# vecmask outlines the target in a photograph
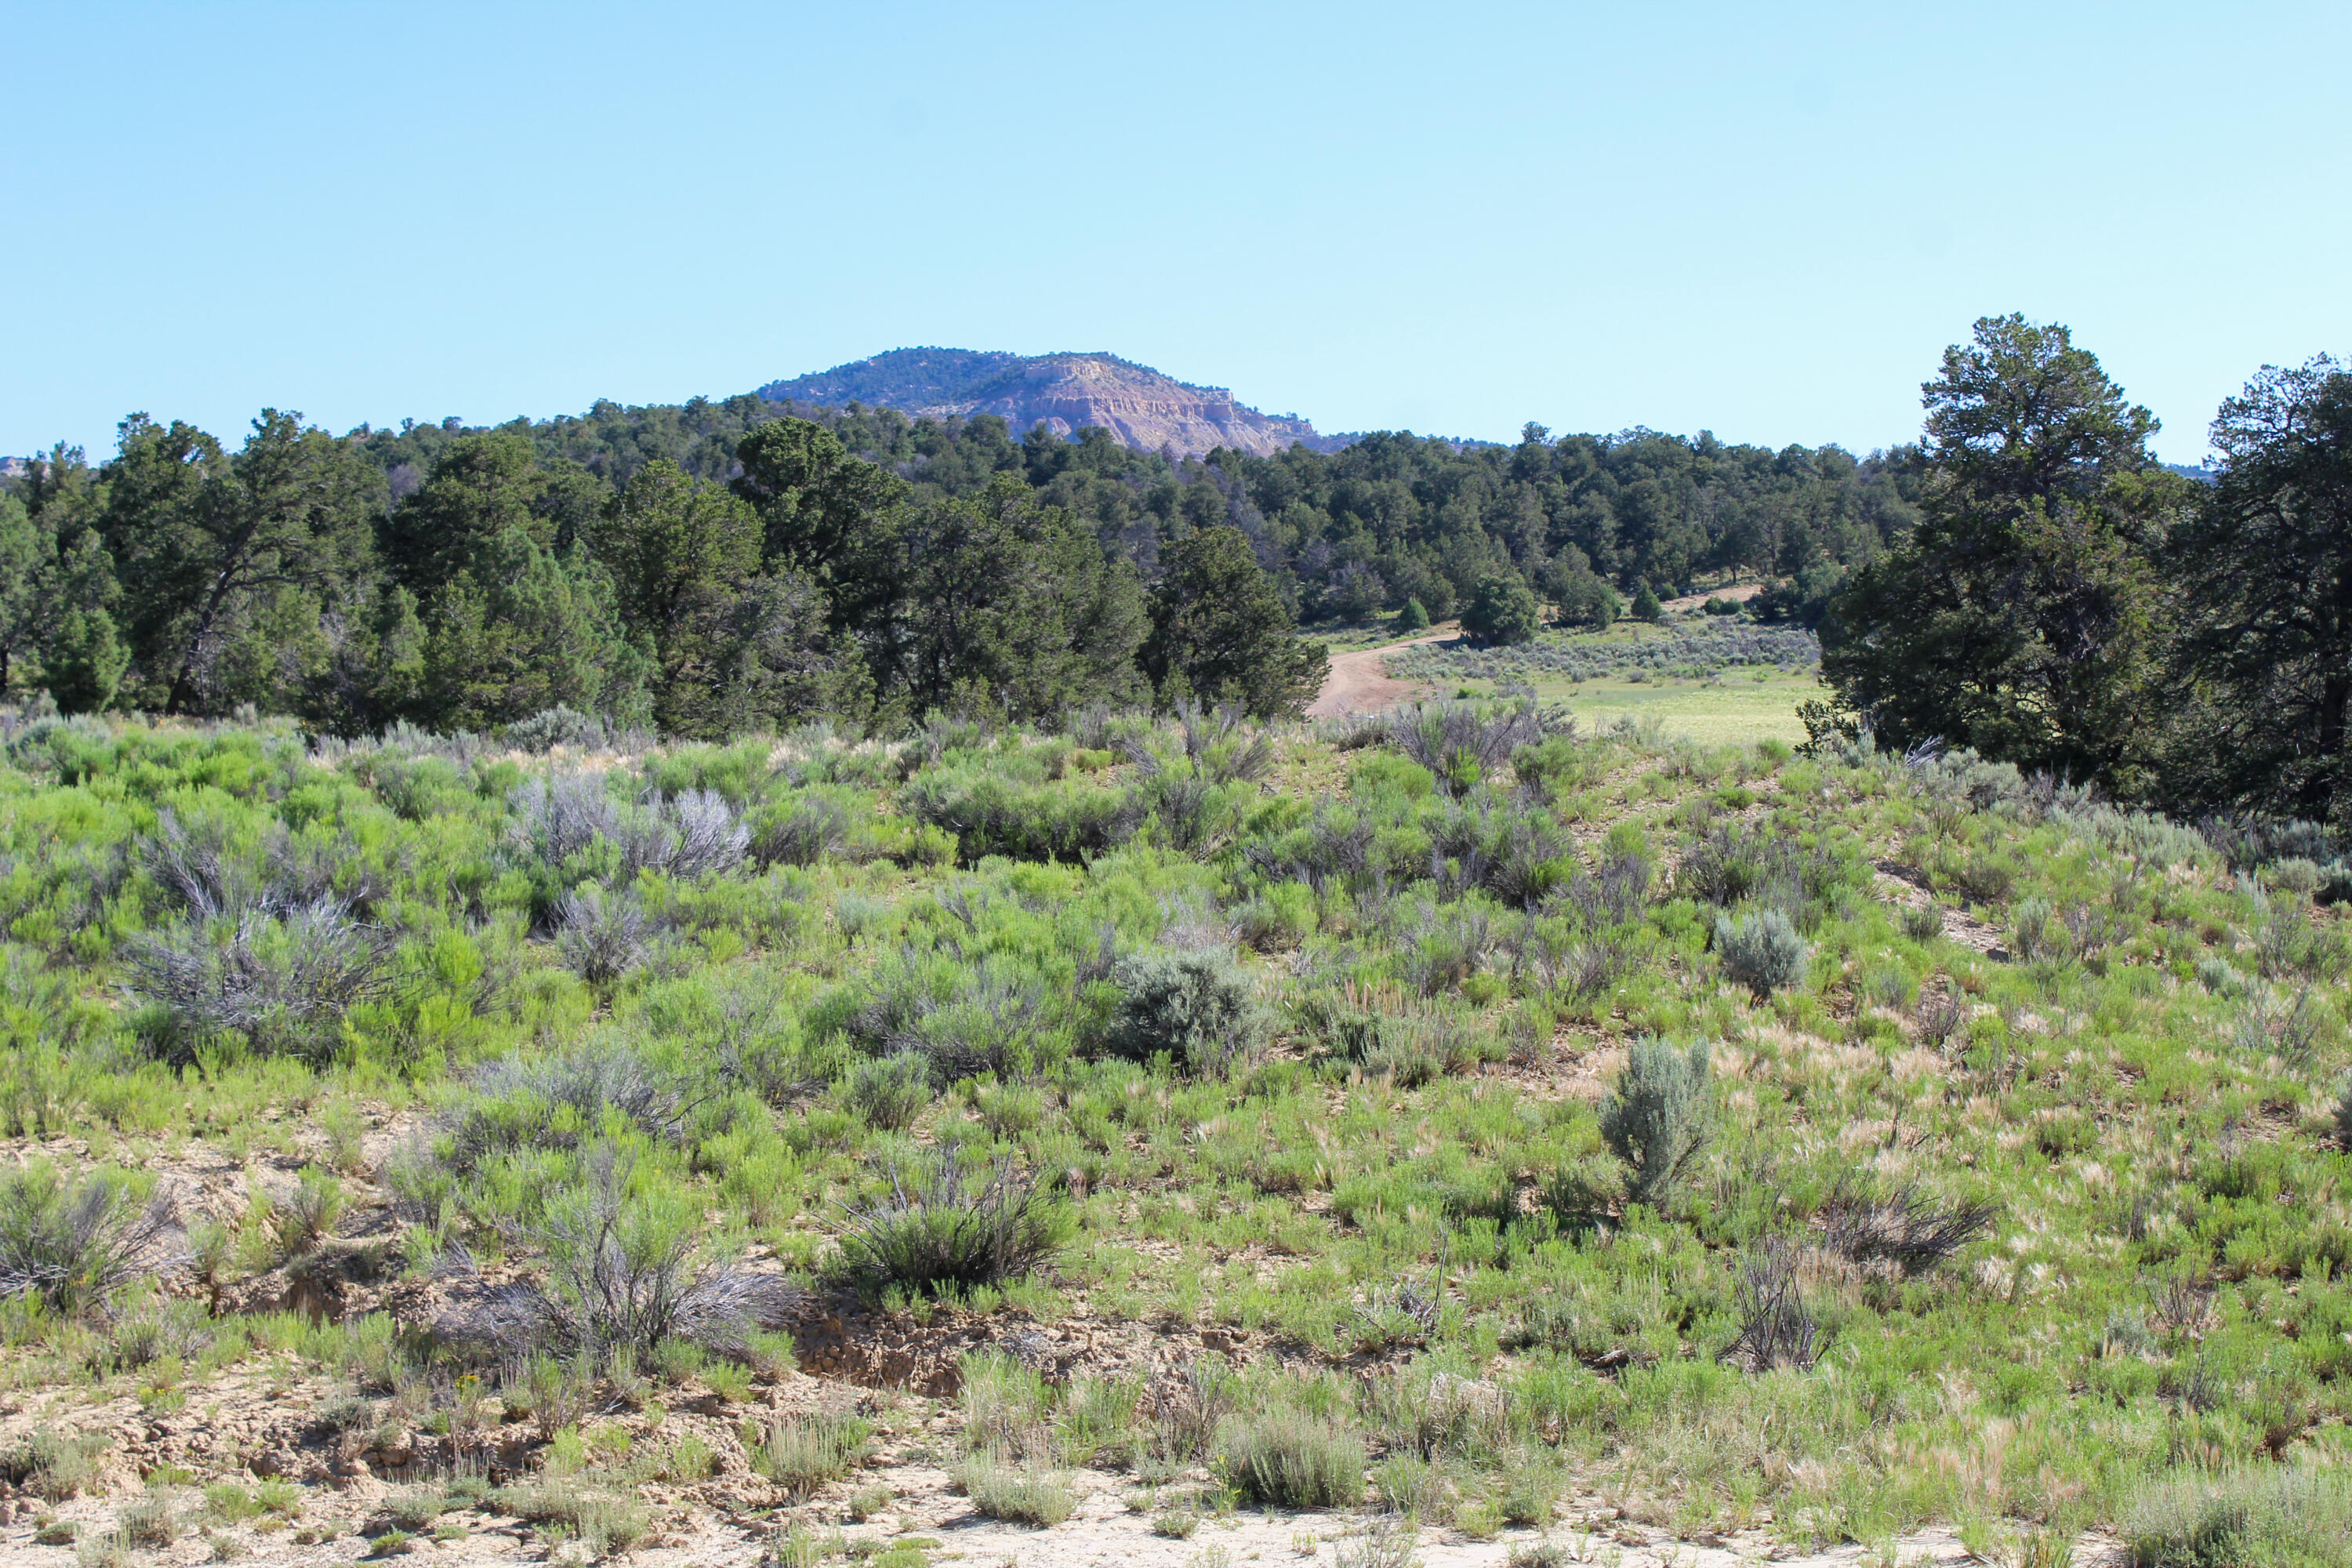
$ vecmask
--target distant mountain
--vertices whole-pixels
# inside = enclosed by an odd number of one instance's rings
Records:
[[[1107,427],[1127,445],[1155,452],[1165,446],[1180,455],[1199,455],[1221,447],[1265,456],[1299,443],[1324,453],[1349,446],[1351,437],[1318,436],[1310,423],[1295,416],[1271,416],[1237,403],[1227,389],[1192,385],[1106,353],[1072,353],[1034,356],[931,347],[899,350],[759,388],[765,399],[829,405],[856,402],[936,418],[991,414],[1005,418],[1016,438],[1038,424],[1065,437],[1085,425]]]

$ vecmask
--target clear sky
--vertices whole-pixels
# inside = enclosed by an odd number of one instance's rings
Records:
[[[2162,455],[2195,461],[2216,404],[2261,363],[2352,352],[2352,5],[373,5],[43,4],[0,2],[0,167],[9,194],[0,247],[0,454],[65,439],[110,452],[115,420],[137,409],[236,436],[264,404],[336,427],[457,414],[470,423],[732,392],[900,345],[1113,352],[1334,430],[1383,427],[1508,439],[1530,418],[1560,431],[1651,428],[1868,449],[1916,433],[1918,384],[1981,313],[2063,321],[2164,424]]]

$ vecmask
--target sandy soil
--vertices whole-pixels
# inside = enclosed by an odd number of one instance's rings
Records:
[[[1381,711],[1414,695],[1416,689],[1409,683],[1390,678],[1385,668],[1384,657],[1404,647],[1450,640],[1459,634],[1442,632],[1380,647],[1331,655],[1327,679],[1318,698],[1307,710],[1307,717],[1318,718]]]
[[[937,1563],[959,1562],[994,1568],[1236,1568],[1243,1563],[1289,1564],[1360,1563],[1365,1547],[1396,1525],[1363,1512],[1286,1515],[1255,1509],[1200,1519],[1190,1539],[1155,1533],[1151,1501],[1110,1479],[1088,1473],[1076,1479],[1084,1494],[1074,1515],[1060,1525],[1040,1529],[982,1520],[951,1490],[945,1472],[927,1467],[896,1467],[866,1475],[865,1483],[888,1485],[896,1496],[885,1517],[850,1524],[837,1503],[780,1510],[700,1507],[682,1497],[654,1507],[655,1531],[625,1557],[644,1568],[753,1568],[772,1555],[788,1520],[818,1537],[872,1551],[896,1538],[919,1541]],[[1958,1568],[1972,1560],[1949,1531],[1931,1531],[1899,1539],[1893,1557],[1855,1546],[1802,1552],[1774,1542],[1769,1529],[1685,1540],[1618,1518],[1616,1510],[1591,1498],[1580,1500],[1549,1532],[1513,1529],[1481,1542],[1445,1530],[1425,1529],[1410,1535],[1410,1557],[1425,1568],[1501,1568],[1547,1541],[1561,1550],[1560,1562],[1621,1568],[1745,1568],[1770,1561],[1801,1568],[1853,1568],[1893,1563],[1902,1568]],[[304,1522],[341,1528],[330,1540],[298,1544],[287,1531],[259,1536],[245,1526],[226,1531],[253,1568],[352,1563],[370,1555],[372,1542],[351,1530],[380,1508],[387,1489],[363,1480],[345,1493],[316,1497]],[[585,1561],[578,1542],[545,1545],[518,1521],[457,1513],[447,1518],[467,1532],[441,1542],[414,1541],[404,1552],[447,1564]],[[0,1561],[65,1564],[73,1561],[73,1547],[36,1545],[31,1520],[0,1526]],[[142,1557],[175,1568],[205,1562],[214,1548],[200,1527]],[[79,1499],[55,1512],[89,1529],[102,1528],[113,1508]],[[2086,1568],[2118,1561],[2113,1543],[2094,1538],[2080,1542],[2074,1561]]]
[[[1663,601],[1663,608],[1669,613],[1701,609],[1710,597],[1738,603],[1746,601],[1762,591],[1764,585],[1760,583],[1712,590]]]

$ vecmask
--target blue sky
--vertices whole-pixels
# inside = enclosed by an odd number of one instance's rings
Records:
[[[2195,461],[2215,405],[2261,363],[2352,352],[2352,120],[2342,87],[2352,16],[2345,5],[1,5],[0,170],[11,197],[1,251],[0,453],[69,439],[102,454],[127,412],[188,418],[232,437],[265,404],[337,427],[456,414],[472,422],[732,392],[899,345],[1108,350],[1334,430],[1388,426],[1506,439],[1530,418],[1560,431],[1647,426],[1766,443],[1885,445],[1916,432],[1918,384],[1977,315],[2014,310],[2065,323],[2163,423],[2162,455]]]

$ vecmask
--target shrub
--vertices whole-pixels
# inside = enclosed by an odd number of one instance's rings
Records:
[[[814,865],[830,854],[837,853],[848,841],[852,823],[848,809],[842,802],[828,795],[811,794],[798,796],[762,822],[750,846],[753,858],[761,865],[783,864],[804,867]]]
[[[840,1081],[838,1091],[843,1106],[874,1128],[895,1132],[911,1125],[936,1098],[929,1061],[920,1054],[908,1052],[861,1060]]]
[[[667,800],[654,795],[637,815],[623,821],[623,874],[632,877],[640,869],[657,869],[682,879],[733,869],[744,861],[751,833],[717,790],[687,790]]]
[[[1765,909],[1735,918],[1727,914],[1718,914],[1713,938],[1725,977],[1748,987],[1759,1000],[1774,990],[1793,984],[1803,975],[1809,949],[1786,915],[1778,909]]]
[[[485,1065],[473,1074],[469,1094],[444,1121],[446,1141],[443,1162],[459,1175],[474,1173],[490,1160],[528,1149],[572,1149],[616,1118],[658,1142],[674,1144],[684,1137],[685,1116],[680,1089],[667,1075],[655,1071],[629,1045],[593,1038],[570,1052],[538,1058],[507,1057]]]
[[[795,1500],[803,1500],[824,1485],[845,1478],[866,1451],[872,1425],[856,1416],[819,1414],[803,1416],[779,1415],[758,1444],[750,1446],[751,1468],[789,1492]]]
[[[1819,1329],[1801,1294],[1795,1249],[1775,1237],[1754,1250],[1743,1263],[1734,1290],[1734,1310],[1740,1324],[1739,1333],[1723,1354],[1759,1372],[1782,1366],[1811,1367],[1821,1347]]]
[[[590,984],[606,984],[630,972],[645,963],[654,929],[635,889],[613,892],[593,884],[561,895],[555,909],[556,944],[565,965]]]
[[[341,1185],[331,1173],[314,1166],[304,1169],[293,1193],[284,1201],[272,1205],[268,1218],[275,1232],[280,1256],[289,1258],[308,1250],[332,1235],[349,1202]]]
[[[508,832],[509,846],[514,853],[552,869],[572,864],[619,832],[620,805],[607,793],[602,775],[587,773],[531,780],[510,792],[509,801],[512,817]]]
[[[611,733],[603,717],[577,710],[562,703],[507,725],[502,737],[510,747],[526,752],[545,752],[559,745],[579,749],[593,749],[606,744]]]
[[[110,1325],[104,1358],[116,1370],[136,1370],[173,1357],[184,1362],[199,1354],[215,1341],[212,1320],[204,1301],[175,1300],[151,1294],[117,1316]]]
[[[378,1515],[392,1528],[406,1531],[427,1531],[450,1507],[450,1499],[440,1491],[428,1487],[399,1490],[385,1498],[378,1507]]]
[[[51,1502],[60,1502],[98,1486],[100,1459],[110,1445],[104,1436],[45,1430],[33,1433],[16,1447],[0,1454],[0,1476],[12,1485],[30,1489]]]
[[[1682,1177],[1701,1150],[1708,1131],[1708,1049],[1705,1041],[1696,1042],[1681,1055],[1663,1041],[1647,1037],[1632,1043],[1626,1066],[1601,1103],[1599,1127],[1607,1147],[1628,1167],[1628,1196],[1634,1202],[1654,1204]]]
[[[350,1010],[389,991],[389,952],[378,935],[357,923],[341,900],[323,898],[275,916],[257,910],[186,921],[134,940],[129,946],[131,990],[161,1007],[172,1026],[168,1051],[177,1064],[194,1060],[194,1047],[233,1032],[241,1035],[258,1053],[295,1055],[316,1065],[329,1059],[341,1046],[340,1023]]]
[[[0,1174],[0,1297],[34,1295],[52,1310],[76,1317],[100,1305],[126,1285],[152,1275],[173,1260],[167,1244],[169,1207],[160,1194],[152,1202],[140,1203],[121,1178],[100,1173],[69,1188],[54,1168],[35,1166]]]
[[[168,1497],[159,1493],[151,1493],[124,1508],[117,1517],[116,1527],[128,1542],[136,1547],[153,1548],[170,1545],[179,1538],[183,1525]]]
[[[1428,611],[1418,597],[1409,597],[1395,624],[1395,630],[1402,634],[1412,634],[1426,630],[1432,622]]]
[[[1556,713],[1546,713],[1529,699],[1500,708],[1486,708],[1462,701],[1416,704],[1391,711],[1387,722],[1388,738],[1406,756],[1428,770],[1450,794],[1467,791],[1522,746],[1538,744],[1564,721]]]
[[[1906,1274],[1916,1273],[1948,1258],[1989,1229],[1999,1212],[1995,1205],[1979,1199],[1941,1205],[1907,1187],[1889,1198],[1874,1199],[1841,1194],[1825,1206],[1828,1247],[1853,1261],[1892,1260]]]
[[[2134,1568],[2300,1568],[2343,1562],[2344,1542],[2352,1539],[2352,1478],[2336,1469],[2270,1467],[2213,1474],[2178,1475],[2145,1485],[2126,1513],[2121,1531]]]
[[[656,1188],[631,1193],[634,1160],[605,1146],[592,1153],[584,1184],[551,1200],[541,1218],[511,1225],[515,1239],[545,1252],[547,1279],[499,1288],[467,1316],[446,1321],[454,1336],[480,1342],[510,1358],[545,1346],[581,1355],[600,1368],[625,1351],[643,1363],[666,1340],[684,1339],[729,1352],[747,1350],[755,1332],[787,1304],[788,1289],[775,1278],[722,1265],[703,1255],[698,1233],[700,1205],[684,1194]]]
[[[1367,1453],[1360,1437],[1328,1422],[1286,1411],[1254,1419],[1230,1421],[1220,1436],[1220,1473],[1229,1485],[1250,1500],[1270,1508],[1310,1510],[1352,1507],[1362,1500]]]
[[[497,1489],[491,1495],[492,1506],[527,1522],[548,1526],[578,1539],[593,1560],[625,1550],[645,1537],[650,1522],[643,1508],[633,1499],[590,1488],[572,1477],[543,1474],[531,1481]]]
[[[2233,996],[2242,994],[2245,988],[2244,977],[2225,960],[2216,955],[2207,955],[2197,960],[2195,970],[2199,982],[2209,993],[2222,996]]]
[[[998,1285],[1033,1271],[1059,1252],[1069,1232],[1067,1207],[1036,1190],[1032,1179],[1019,1173],[1008,1156],[982,1173],[967,1168],[959,1145],[944,1142],[904,1170],[893,1164],[887,1195],[850,1207],[841,1245],[842,1265],[849,1278],[876,1288],[891,1285],[931,1292]]]
[[[1084,1465],[1120,1466],[1134,1458],[1139,1394],[1138,1384],[1126,1377],[1106,1376],[1075,1378],[1064,1388],[1060,1442],[1068,1462]]]
[[[1141,952],[1120,962],[1112,975],[1122,994],[1106,1040],[1116,1055],[1146,1061],[1162,1051],[1197,1075],[1221,1071],[1234,1061],[1252,1059],[1263,1042],[1268,1025],[1248,977],[1229,955],[1214,951]]]
[[[1915,942],[1925,942],[1940,938],[1945,933],[1942,910],[1931,901],[1923,905],[1906,907],[1901,919],[1906,934]]]
[[[966,1353],[960,1361],[965,1444],[968,1452],[992,1454],[1004,1460],[1030,1464],[1049,1456],[1053,1446],[1050,1426],[1052,1397],[1041,1373],[1008,1354],[984,1352]]]
[[[1066,1477],[1034,1468],[1010,1465],[992,1455],[982,1453],[965,1460],[955,1475],[978,1513],[986,1518],[1045,1527],[1055,1525],[1069,1518],[1076,1505],[1076,1494]]]
[[[868,1049],[878,1054],[915,1054],[928,1061],[935,1088],[982,1074],[1012,1077],[1028,1069],[1045,1024],[1046,1005],[1041,987],[1024,974],[992,961],[975,976],[958,967],[951,990],[942,996],[938,978],[910,967],[886,973],[873,999],[847,1021],[850,1034]]]

